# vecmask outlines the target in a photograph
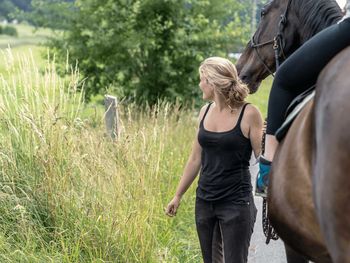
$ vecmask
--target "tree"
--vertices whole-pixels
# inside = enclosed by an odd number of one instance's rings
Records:
[[[17,19],[21,18],[21,13],[25,11],[29,11],[31,7],[31,1],[29,0],[0,0],[0,18],[5,18],[9,20],[16,18]]]
[[[30,11],[31,9],[31,0],[11,0],[11,1],[14,5],[15,6],[20,10],[22,10],[26,12]]]
[[[11,19],[10,14],[16,11],[16,7],[15,6],[11,1],[7,0],[0,0],[0,18],[2,18]]]
[[[78,0],[75,5],[75,11],[71,13],[68,29],[62,39],[57,39],[52,43],[63,59],[67,49],[71,60],[78,61],[80,71],[86,79],[86,93],[88,98],[91,94],[103,93],[108,88],[120,96],[132,98],[141,102],[155,103],[158,99],[163,98],[174,100],[188,101],[198,96],[198,65],[205,57],[217,55],[226,56],[228,52],[241,45],[246,41],[250,28],[242,23],[238,14],[242,7],[239,1],[224,0],[93,0]]]
[[[47,27],[53,29],[57,29],[61,30],[66,29],[70,25],[70,21],[71,15],[74,11],[74,0],[31,0],[31,12],[24,13],[23,16],[32,24],[37,27]]]

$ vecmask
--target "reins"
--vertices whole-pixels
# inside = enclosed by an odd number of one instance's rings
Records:
[[[279,237],[270,223],[270,222],[267,215],[267,200],[264,196],[263,200],[262,221],[263,232],[266,238],[266,244],[269,244],[270,240],[277,240],[280,238]],[[263,134],[262,143],[262,154],[264,154],[265,148],[266,127],[266,125],[267,123],[265,119]]]

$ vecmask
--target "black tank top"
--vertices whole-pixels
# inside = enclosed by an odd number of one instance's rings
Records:
[[[201,121],[198,134],[198,141],[202,148],[201,163],[201,168],[197,191],[197,197],[207,201],[234,201],[239,203],[248,201],[251,196],[252,189],[249,168],[249,162],[252,151],[250,140],[244,136],[241,130],[241,122],[247,103],[243,106],[236,125],[232,130],[221,132],[215,132],[209,131],[204,128],[204,120],[211,105],[209,104]]]

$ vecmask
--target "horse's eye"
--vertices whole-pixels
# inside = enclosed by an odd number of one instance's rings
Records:
[[[266,11],[263,7],[261,10],[260,16],[263,17],[266,13]]]

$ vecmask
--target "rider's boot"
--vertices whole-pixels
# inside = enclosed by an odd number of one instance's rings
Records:
[[[255,195],[258,196],[266,197],[267,195],[267,189],[269,181],[269,175],[271,167],[272,162],[265,159],[265,158],[261,156],[259,159],[259,172],[256,179],[256,184]]]

